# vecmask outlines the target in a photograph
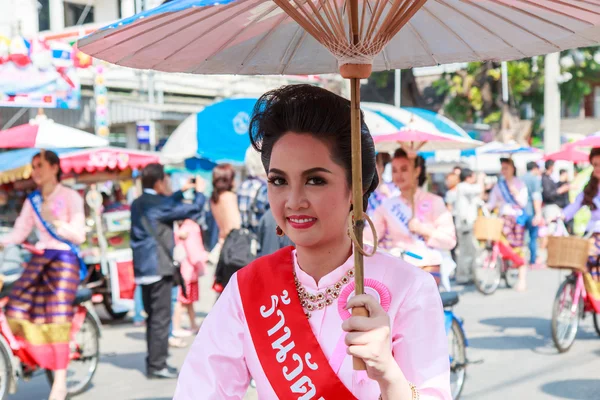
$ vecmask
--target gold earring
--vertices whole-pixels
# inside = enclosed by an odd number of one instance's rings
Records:
[[[278,237],[283,237],[285,234],[282,229],[278,226],[276,228],[276,233]]]

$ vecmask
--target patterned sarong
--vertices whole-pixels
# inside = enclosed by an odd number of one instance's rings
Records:
[[[516,252],[521,253],[524,242],[525,227],[521,225],[517,224],[516,217],[506,215],[502,217],[504,221],[503,234],[511,248]]]
[[[27,351],[36,361],[41,368],[53,370],[67,369],[69,361],[69,338],[73,313],[73,304],[79,282],[79,262],[77,256],[70,251],[60,250],[45,250],[43,255],[34,255],[20,278],[15,284],[11,291],[6,309],[8,322],[13,333],[16,337],[24,340],[27,347]]]

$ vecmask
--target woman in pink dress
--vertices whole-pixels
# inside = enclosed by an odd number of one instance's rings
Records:
[[[32,177],[38,188],[25,202],[11,234],[2,240],[1,246],[23,243],[34,228],[38,230],[40,239],[36,246],[40,253],[33,256],[20,278],[12,288],[6,308],[6,316],[12,332],[18,337],[24,340],[28,352],[42,369],[54,370],[54,380],[49,400],[64,400],[67,394],[66,371],[69,361],[69,335],[73,313],[73,304],[80,279],[80,266],[76,247],[85,241],[85,220],[83,199],[77,192],[64,186],[59,183],[61,174],[59,157],[54,152],[46,151],[33,157],[32,164]]]
[[[425,191],[421,189],[426,180],[425,162],[422,157],[407,154],[403,149],[399,149],[395,152],[392,162],[392,173],[393,181],[400,190],[402,195],[390,198],[384,201],[374,213],[373,220],[380,243],[393,254],[399,256],[402,252],[410,251],[423,259],[416,259],[406,254],[404,258],[416,265],[424,266],[435,275],[438,280],[444,276],[444,285],[449,287],[449,274],[455,266],[448,253],[456,244],[456,232],[452,215],[441,197]],[[412,197],[411,195],[416,184],[417,188]],[[438,266],[442,266],[441,274]],[[413,168],[410,163],[415,163]],[[367,239],[373,240],[368,235]],[[413,208],[415,213],[413,217]]]
[[[432,276],[397,258],[381,253],[365,259],[365,295],[354,296],[354,263],[352,242],[347,233],[347,220],[352,207],[351,181],[350,102],[324,89],[308,85],[291,85],[266,93],[257,102],[250,125],[252,143],[261,154],[268,176],[268,197],[279,235],[285,234],[297,245],[260,258],[236,273],[204,322],[181,371],[175,395],[175,400],[239,400],[244,397],[251,377],[255,378],[258,397],[263,400],[288,399],[350,399],[373,400],[450,399],[448,350],[441,300]],[[364,204],[378,184],[374,145],[367,126],[362,122],[362,143]],[[361,306],[368,308],[369,317],[351,316],[349,310]],[[354,371],[352,357],[361,358],[366,364],[366,371]]]
[[[525,210],[528,200],[528,192],[527,187],[523,181],[516,177],[516,168],[513,160],[509,158],[501,158],[501,176],[498,182],[491,191],[487,206],[489,210],[499,209],[499,214],[504,221],[503,234],[509,246],[518,258],[522,258],[525,232],[525,223],[526,217]],[[515,289],[518,291],[522,291],[526,290],[526,267],[523,262],[519,269],[519,280]]]
[[[196,222],[190,219],[186,219],[178,225],[175,234],[175,243],[174,258],[178,259],[180,263],[182,277],[185,283],[186,291],[185,296],[180,286],[178,289],[177,301],[173,315],[173,336],[187,336],[186,332],[181,330],[181,318],[184,311],[187,311],[190,322],[190,330],[196,333],[199,329],[196,319],[194,307],[194,303],[199,300],[199,281],[200,276],[204,275],[205,265],[208,255],[204,248],[202,238],[200,227]]]

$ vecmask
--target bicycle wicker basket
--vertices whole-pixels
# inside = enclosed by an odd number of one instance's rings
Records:
[[[564,269],[574,269],[587,272],[587,263],[589,252],[590,243],[588,239],[572,236],[569,237],[549,236],[547,250],[548,250],[547,265],[549,268]]]
[[[501,218],[495,217],[491,217],[479,216],[475,222],[474,227],[474,235],[477,240],[482,241],[498,241],[501,239],[504,222]]]

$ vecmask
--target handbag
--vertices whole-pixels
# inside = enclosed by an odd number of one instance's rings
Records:
[[[159,239],[155,231],[146,216],[143,214],[141,220],[145,230],[153,237],[155,241],[165,252],[169,258],[172,264],[173,268],[173,277],[175,285],[180,286],[184,297],[187,298],[187,293],[185,283],[182,276],[181,271],[180,263],[176,260],[173,257],[172,251],[168,248],[166,244]]]

